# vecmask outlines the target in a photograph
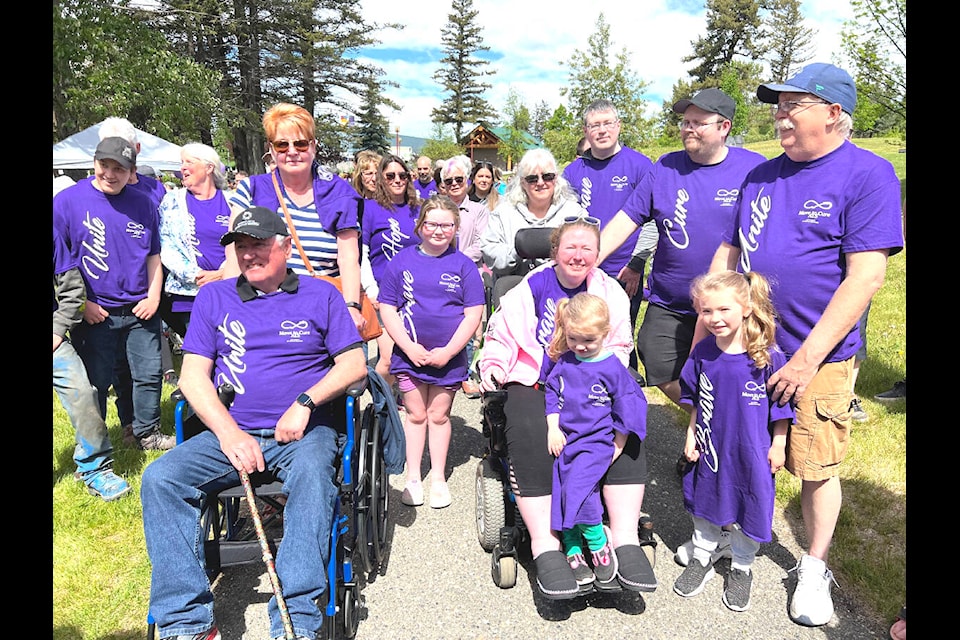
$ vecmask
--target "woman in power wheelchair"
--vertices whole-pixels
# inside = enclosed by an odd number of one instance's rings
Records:
[[[626,364],[633,345],[629,316],[629,300],[620,284],[595,266],[599,249],[599,221],[588,216],[569,218],[550,233],[550,262],[536,268],[500,298],[500,305],[488,321],[479,368],[481,387],[485,392],[483,433],[490,438],[490,449],[479,464],[477,474],[477,524],[481,545],[492,552],[493,581],[504,589],[514,586],[516,575],[517,544],[524,532],[529,537],[530,549],[535,564],[539,591],[548,599],[569,599],[581,594],[556,532],[550,528],[550,515],[553,456],[548,452],[543,382],[552,363],[544,350],[552,335],[556,301],[584,290],[604,298],[610,308],[611,330],[604,345]],[[613,589],[652,593],[658,586],[651,561],[654,544],[650,520],[640,518],[647,472],[645,445],[632,434],[624,451],[606,474],[602,491],[619,568]]]

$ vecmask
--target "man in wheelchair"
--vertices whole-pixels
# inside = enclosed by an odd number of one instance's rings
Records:
[[[337,490],[334,477],[339,438],[330,403],[367,376],[361,339],[338,290],[323,280],[298,276],[286,267],[292,245],[283,221],[274,211],[254,206],[238,215],[220,244],[234,244],[241,275],[200,288],[183,348],[180,384],[183,394],[207,429],[170,450],[145,468],[141,491],[146,546],[153,567],[149,610],[163,638],[218,640],[212,593],[205,566],[201,510],[207,494],[240,484],[239,470],[276,472],[287,496],[283,539],[275,563],[296,638],[314,638],[324,621],[317,601],[327,588],[328,545]],[[271,638],[285,635],[276,595],[269,602]],[[216,386],[228,381],[237,391],[229,411],[218,398]]]

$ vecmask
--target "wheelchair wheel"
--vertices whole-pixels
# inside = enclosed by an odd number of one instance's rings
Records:
[[[354,586],[346,588],[342,605],[344,632],[344,638],[354,638],[358,630],[360,618],[359,586],[355,584]]]
[[[389,487],[385,461],[383,457],[381,442],[381,420],[371,411],[372,428],[371,445],[370,485],[371,493],[370,497],[372,541],[372,553],[377,569],[381,575],[385,572],[386,566],[387,528]]]
[[[491,573],[494,584],[503,589],[513,588],[516,583],[518,570],[516,557],[507,555],[499,556],[496,548],[491,556]]]
[[[374,448],[371,444],[371,430],[368,426],[372,407],[368,407],[363,412],[360,425],[357,430],[359,434],[357,447],[358,457],[355,492],[356,498],[356,533],[355,552],[365,573],[369,574],[378,568],[374,565],[373,547],[373,512],[376,506],[371,499],[372,482],[371,471],[371,455]]]
[[[492,466],[497,463],[489,456],[485,456],[478,464],[476,475],[476,519],[478,539],[481,546],[487,552],[492,551],[499,541],[500,530],[505,524],[505,508],[503,484],[499,472]]]

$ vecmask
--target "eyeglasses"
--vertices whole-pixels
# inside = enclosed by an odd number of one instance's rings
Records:
[[[538,175],[536,174],[527,175],[523,179],[525,182],[532,185],[537,183],[541,179],[546,183],[551,183],[557,178],[557,174],[553,172],[549,172]]]
[[[770,107],[771,115],[776,116],[778,112],[782,111],[788,115],[795,111],[800,105],[828,105],[832,103],[824,101],[814,101],[793,100],[789,101],[782,101],[776,104],[772,104]]]
[[[599,227],[601,223],[600,219],[590,215],[586,215],[582,216],[570,215],[572,216],[567,216],[563,219],[563,223],[576,223],[574,222],[582,221],[588,224]]]
[[[701,122],[689,121],[685,120],[681,122],[680,127],[681,130],[688,129],[696,130],[700,130],[710,125],[720,124],[720,120],[711,121],[707,122]]]
[[[450,186],[455,183],[459,185],[463,184],[465,180],[465,176],[457,176],[453,177],[446,178],[442,181],[445,186]]]
[[[394,172],[387,172],[383,174],[387,181],[393,181],[398,177],[401,181],[405,181],[409,180],[410,174],[407,172],[402,172],[398,173]]]
[[[615,120],[611,121],[606,121],[598,123],[593,123],[585,125],[586,129],[592,132],[596,132],[602,129],[605,130],[609,130],[615,128],[619,124],[619,120]]]
[[[285,153],[290,149],[291,142],[286,140],[276,140],[271,142],[272,145],[275,151],[279,153]],[[297,152],[306,152],[309,148],[311,140],[302,139],[300,140],[295,140],[291,143]]]
[[[456,224],[451,222],[441,223],[430,221],[424,221],[422,224],[422,228],[429,233],[434,233],[439,227],[444,233],[448,233],[455,228]]]

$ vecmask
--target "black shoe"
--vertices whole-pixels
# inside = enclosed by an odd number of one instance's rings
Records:
[[[582,587],[588,585],[592,585],[595,579],[594,572],[587,563],[582,553],[567,556],[567,560],[574,574],[578,586]]]
[[[546,599],[556,600],[570,599],[578,596],[579,590],[576,579],[564,553],[557,550],[543,552],[534,559],[537,571],[537,586]]]
[[[752,582],[752,572],[748,572],[738,569],[732,569],[727,578],[727,583],[722,598],[723,603],[729,608],[734,611],[740,612],[745,611],[749,608]]]
[[[706,584],[715,574],[714,570],[712,565],[703,565],[694,557],[677,579],[674,586],[674,591],[679,595],[685,597],[690,597],[695,596],[702,592]]]
[[[617,577],[620,584],[623,589],[636,592],[654,592],[659,586],[653,569],[643,548],[639,545],[623,545],[616,548],[614,552],[617,557],[618,568]]]
[[[881,393],[874,396],[875,400],[882,403],[887,404],[906,399],[906,379],[896,382],[890,390]]]

